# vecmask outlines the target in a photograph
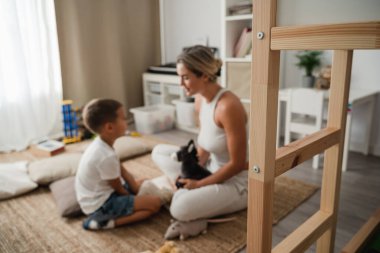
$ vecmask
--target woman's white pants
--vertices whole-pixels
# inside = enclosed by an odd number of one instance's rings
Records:
[[[190,190],[186,189],[179,189],[174,193],[170,208],[171,215],[176,219],[182,221],[189,221],[204,218],[209,218],[238,211],[247,208],[247,189],[241,190],[232,182],[228,181],[220,184],[207,185],[203,187]],[[181,163],[173,160],[171,156],[174,152],[178,151],[178,147],[173,145],[161,144],[155,147],[152,152],[152,159],[164,174],[166,175],[174,182],[180,173]]]

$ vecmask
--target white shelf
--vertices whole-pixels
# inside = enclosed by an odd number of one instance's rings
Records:
[[[225,19],[227,21],[245,20],[249,20],[253,18],[253,15],[251,14],[248,14],[244,15],[240,15],[226,16]]]
[[[180,85],[181,80],[179,76],[175,75],[162,74],[148,73],[143,73],[143,82],[144,104],[146,106],[158,104],[163,104],[173,106],[173,101],[179,99],[184,100],[185,96],[184,91]],[[194,128],[182,125],[176,122],[176,127],[182,130],[187,131],[193,133],[198,133],[199,129],[195,127]]]
[[[161,99],[161,95],[159,94],[152,93],[148,93],[147,95],[146,93],[146,100],[148,105],[153,105],[160,104],[162,103]]]
[[[250,99],[246,99],[242,98],[240,100],[242,103],[249,104],[251,103]]]
[[[249,69],[249,65],[252,61],[252,57],[234,57],[234,49],[245,28],[252,28],[253,14],[255,13],[238,15],[230,15],[229,8],[240,4],[242,0],[222,0],[221,11],[222,14],[221,19],[222,36],[221,47],[221,54],[223,62],[225,63],[222,68],[222,85],[230,89],[241,98],[245,96],[244,91],[241,87],[245,87],[250,80],[250,71],[247,75],[246,69]]]
[[[143,82],[144,104],[146,106],[161,103],[171,105],[172,99],[184,98],[184,93],[180,85],[180,77],[176,75],[170,75],[150,73],[143,73]]]

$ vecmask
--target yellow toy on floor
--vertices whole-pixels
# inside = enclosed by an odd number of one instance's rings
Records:
[[[166,241],[158,250],[154,252],[155,253],[182,253],[182,251],[178,248],[176,246],[174,242],[172,241]],[[143,251],[145,252],[140,252],[143,253],[153,253],[152,251]]]
[[[181,250],[180,249],[176,247],[175,243],[172,241],[166,241],[162,247],[157,251],[154,253],[181,253]]]

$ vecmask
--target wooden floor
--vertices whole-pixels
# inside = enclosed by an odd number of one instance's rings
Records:
[[[358,153],[350,152],[348,162],[348,170],[342,173],[342,180],[340,198],[340,204],[338,218],[338,224],[335,245],[335,252],[339,252],[367,220],[380,206],[380,158],[372,156],[365,156]],[[320,190],[308,200],[301,205],[284,219],[273,227],[273,247],[319,209],[320,195]],[[314,170],[311,166],[311,161],[309,161],[286,173],[288,176],[299,179],[312,184],[321,185],[322,169]],[[154,136],[178,145],[185,145],[190,138],[196,138],[195,134],[190,134],[182,131],[174,130],[153,135]],[[315,252],[314,244],[307,252]]]

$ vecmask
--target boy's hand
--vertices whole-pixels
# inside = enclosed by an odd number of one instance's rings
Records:
[[[130,194],[124,187],[121,183],[120,178],[116,178],[114,179],[108,180],[108,182],[115,191],[117,193],[120,195],[128,195]]]
[[[138,185],[136,180],[134,178],[122,164],[120,168],[122,177],[128,184],[132,194],[137,194],[139,189],[139,185]]]

